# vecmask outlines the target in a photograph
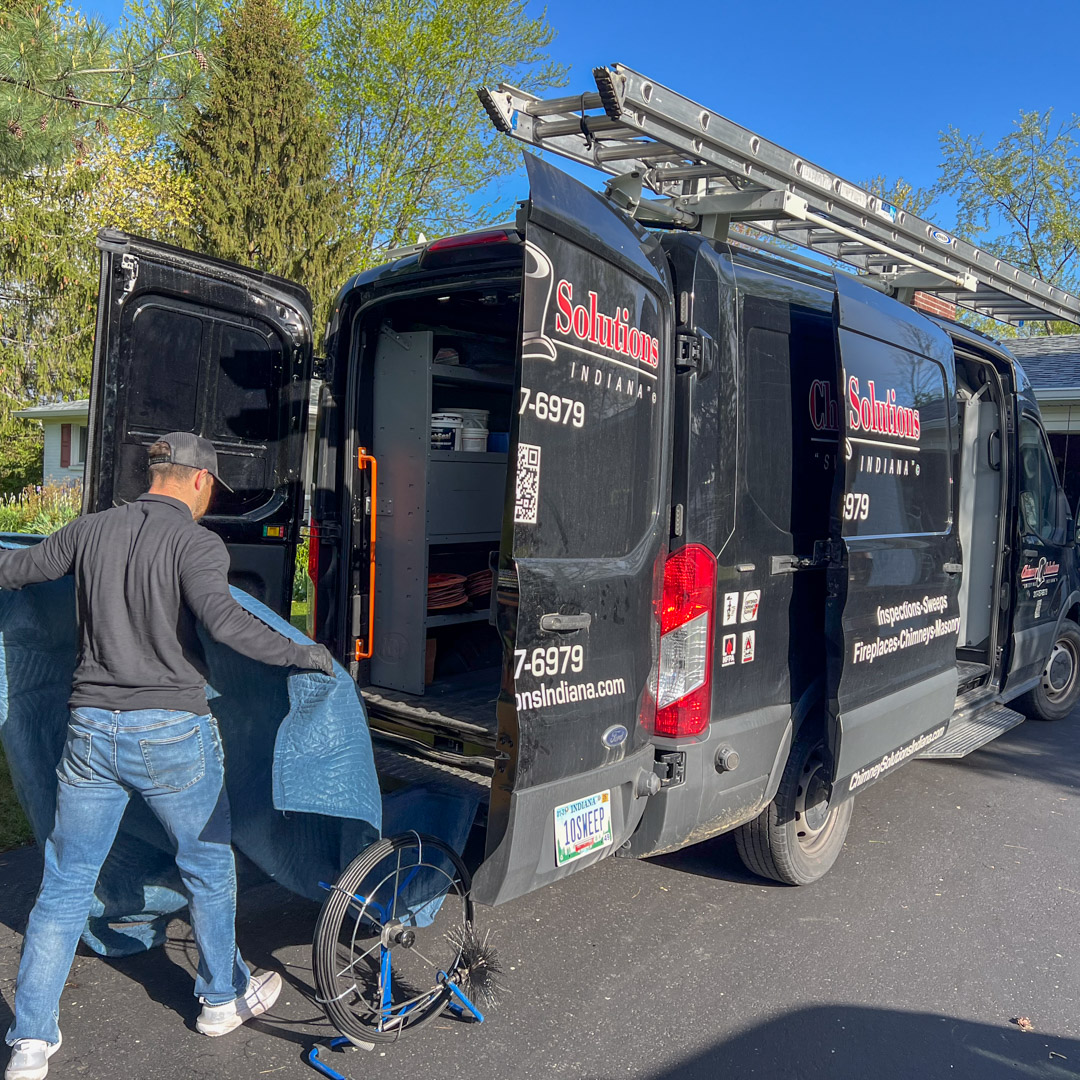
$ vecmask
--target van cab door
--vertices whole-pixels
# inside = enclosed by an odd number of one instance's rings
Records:
[[[835,491],[828,577],[827,626],[829,645],[830,750],[833,759],[834,801],[838,801],[902,763],[943,735],[952,712],[958,683],[955,654],[959,621],[960,548],[952,510],[953,465],[958,443],[954,358],[948,336],[916,312],[848,278],[837,276],[834,312],[840,366],[841,408],[841,451]]]
[[[160,435],[175,430],[197,433],[215,444],[222,478],[235,492],[218,489],[203,523],[224,537],[231,554],[230,580],[288,619],[296,548],[303,506],[303,448],[307,425],[312,346],[311,302],[304,288],[267,274],[106,229],[99,236],[101,272],[91,388],[89,442],[83,511],[93,512],[133,500],[147,489],[147,449]]]
[[[505,662],[498,714],[497,758],[491,792],[487,859],[474,880],[474,894],[485,903],[502,902],[589,865],[623,845],[641,818],[648,793],[656,789],[651,738],[659,654],[659,604],[669,520],[673,305],[668,267],[657,240],[606,200],[538,158],[527,155],[531,197],[524,212],[525,247],[518,396],[498,583]]]
[[[1017,467],[1017,528],[1020,553],[1012,615],[1012,644],[1009,663],[1008,686],[1013,687],[1042,675],[1056,638],[1059,620],[1070,579],[1068,572],[1071,554],[1070,519],[1067,500],[1060,486],[1044,430],[1036,413],[1024,408],[1019,417]],[[1071,675],[1071,664],[1047,672],[1056,681]]]

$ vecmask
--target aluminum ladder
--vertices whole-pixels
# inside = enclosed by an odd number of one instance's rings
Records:
[[[609,198],[645,225],[696,230],[715,239],[726,239],[732,222],[787,243],[775,245],[742,231],[730,239],[802,261],[790,245],[819,257],[810,263],[822,270],[821,256],[842,264],[908,304],[917,290],[1002,322],[1065,320],[1080,324],[1080,299],[1023,271],[820,167],[625,66],[594,68],[595,91],[545,100],[505,83],[478,93],[497,129],[533,147],[547,150],[612,175],[605,189]],[[645,187],[660,198],[642,199]]]

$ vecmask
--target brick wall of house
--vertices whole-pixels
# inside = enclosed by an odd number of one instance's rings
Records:
[[[957,313],[956,305],[926,293],[917,291],[914,295],[913,306],[917,309],[939,317],[955,320]]]

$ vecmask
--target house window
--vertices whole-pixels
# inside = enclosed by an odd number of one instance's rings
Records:
[[[88,427],[84,425],[77,428],[77,453],[73,464],[83,466],[86,462],[88,445]]]

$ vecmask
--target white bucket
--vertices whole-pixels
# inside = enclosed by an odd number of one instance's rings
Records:
[[[462,449],[462,434],[463,422],[460,413],[443,412],[445,413],[433,413],[431,417],[431,423],[430,444],[432,449],[456,451]]]
[[[487,448],[488,422],[489,411],[478,409],[457,409],[463,423],[461,448],[468,452],[485,452]]]

